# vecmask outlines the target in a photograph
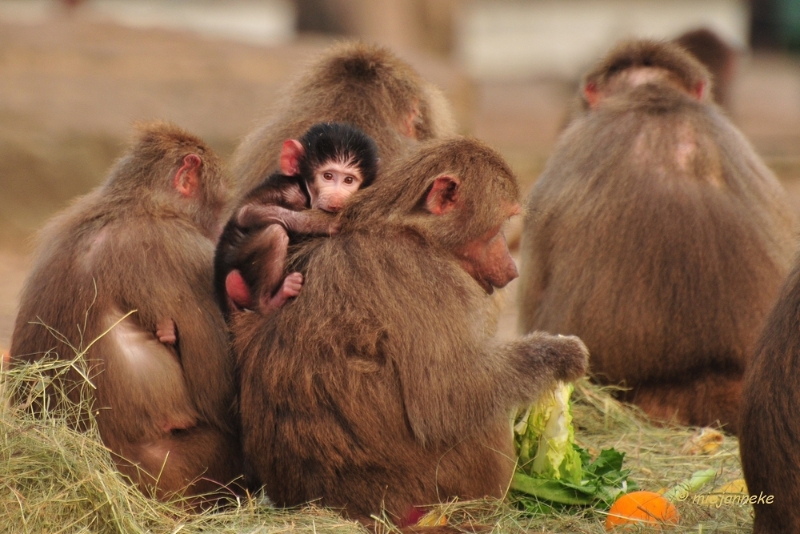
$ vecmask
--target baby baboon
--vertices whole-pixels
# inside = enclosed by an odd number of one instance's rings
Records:
[[[265,314],[281,307],[288,299],[297,295],[302,285],[302,275],[296,272],[284,277],[285,262],[290,236],[329,234],[336,226],[331,214],[338,212],[353,192],[372,183],[377,173],[378,158],[375,143],[358,129],[344,123],[321,123],[312,127],[298,140],[291,139],[284,142],[281,157],[281,171],[272,175],[247,195],[224,230],[215,254],[215,284],[218,301],[226,313],[238,309],[255,307]],[[258,296],[255,303],[252,298],[254,293]]]

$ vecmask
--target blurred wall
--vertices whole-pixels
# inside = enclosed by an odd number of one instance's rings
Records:
[[[511,79],[547,75],[575,78],[595,59],[620,39],[630,37],[673,38],[686,30],[702,26],[712,29],[726,41],[743,49],[748,42],[749,24],[748,3],[741,0],[472,0],[464,3],[458,14],[456,26],[456,54],[467,71],[476,78]]]

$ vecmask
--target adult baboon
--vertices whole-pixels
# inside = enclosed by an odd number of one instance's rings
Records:
[[[494,152],[475,140],[459,139],[426,142],[402,159],[369,189],[355,193],[341,213],[341,233],[304,242],[291,259],[291,269],[304,272],[305,283],[299,295],[274,314],[234,313],[231,328],[241,372],[241,412],[245,455],[272,500],[280,505],[295,505],[315,500],[365,522],[384,508],[399,526],[415,524],[424,506],[454,498],[500,497],[506,492],[515,464],[509,416],[513,407],[531,402],[558,380],[572,380],[584,374],[586,349],[578,338],[534,333],[506,344],[492,340],[489,293],[518,276],[503,235],[503,222],[519,211],[517,183],[506,163]]]
[[[74,349],[85,350],[86,373],[94,385],[93,406],[101,437],[114,454],[120,470],[146,491],[164,498],[176,493],[195,495],[218,490],[240,474],[239,442],[234,427],[235,378],[225,323],[213,297],[212,276],[214,248],[230,191],[218,158],[201,140],[169,124],[156,123],[143,126],[133,147],[116,163],[105,183],[53,219],[44,230],[35,263],[23,291],[11,347],[12,359],[34,361],[49,353],[63,359],[76,358]],[[85,379],[76,371],[59,383],[77,400],[79,390],[74,386]]]
[[[800,531],[800,423],[796,420],[800,404],[800,264],[796,262],[793,270],[782,289],[779,299],[767,320],[745,380],[742,396],[740,451],[744,475],[755,512],[754,534],[775,534]]]
[[[438,89],[421,78],[412,67],[386,49],[348,41],[333,47],[304,71],[301,76],[288,86],[270,118],[260,127],[247,136],[233,155],[232,169],[241,197],[279,168],[279,159],[282,143],[287,139],[297,139],[314,124],[320,122],[346,122],[362,130],[376,142],[384,165],[402,153],[412,142],[435,138],[455,133],[455,122],[448,102]]]
[[[705,426],[717,420],[735,433],[742,377],[765,317],[788,270],[795,244],[795,221],[780,184],[733,125],[708,101],[709,75],[696,60],[674,44],[635,40],[618,46],[587,75],[582,89],[586,109],[569,124],[528,200],[523,236],[519,326],[522,332],[538,330],[581,336],[592,353],[590,373],[601,383],[625,385],[632,389],[625,396],[654,417]]]

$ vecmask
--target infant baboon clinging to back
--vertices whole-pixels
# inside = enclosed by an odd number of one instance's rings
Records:
[[[357,128],[341,123],[321,123],[312,127],[298,140],[291,139],[284,142],[281,157],[281,171],[272,175],[247,195],[224,230],[215,255],[215,286],[220,306],[227,312],[245,308],[256,308],[265,314],[281,307],[287,299],[297,295],[302,284],[302,275],[295,271],[284,278],[285,263],[290,237],[319,234],[327,235],[337,227],[333,215],[340,210],[349,196],[360,188],[369,186],[376,178],[378,161],[377,148],[372,140]]]

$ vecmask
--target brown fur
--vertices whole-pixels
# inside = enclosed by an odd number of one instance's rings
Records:
[[[284,277],[284,268],[289,242],[288,230],[294,233],[327,235],[335,226],[334,216],[318,209],[309,209],[309,199],[303,179],[298,176],[286,176],[276,172],[259,186],[248,193],[226,225],[218,242],[214,260],[214,285],[218,304],[226,314],[242,306],[251,308],[269,300],[273,293],[278,290]],[[229,295],[226,289],[226,279],[234,269],[240,272],[248,293],[254,297],[250,303],[241,302]],[[277,206],[292,211],[291,228],[257,215],[265,208]],[[241,221],[241,214],[248,209],[252,214],[245,221]]]
[[[737,57],[737,52],[714,32],[707,28],[699,28],[684,33],[678,37],[674,41],[696,57],[710,71],[713,82],[713,97],[715,102],[724,107],[728,104],[730,88],[736,67]]]
[[[348,123],[361,129],[377,143],[383,166],[406,150],[412,139],[423,140],[441,137],[455,132],[455,123],[449,106],[439,90],[419,77],[412,67],[386,49],[348,41],[333,47],[304,71],[300,77],[287,87],[284,97],[277,104],[274,112],[264,125],[250,134],[237,149],[232,162],[233,173],[239,183],[240,197],[256,186],[277,169],[281,145],[285,139],[297,139],[314,123],[327,121]]]
[[[299,141],[287,140],[281,153],[281,171],[273,174],[245,196],[226,226],[218,243],[215,255],[215,289],[220,306],[227,312],[244,307],[256,308],[266,314],[282,306],[286,299],[295,296],[292,284],[284,279],[284,264],[290,237],[309,235],[328,235],[337,228],[332,213],[340,209],[340,204],[353,192],[342,180],[324,177],[326,166],[332,163],[347,164],[348,171],[358,178],[356,188],[368,187],[376,178],[378,167],[377,148],[373,140],[351,125],[340,123],[319,123],[307,131]],[[256,295],[255,302],[249,295]]]
[[[651,415],[694,425],[706,425],[718,420],[735,433],[742,376],[757,337],[789,267],[794,247],[795,220],[781,187],[744,138],[716,108],[665,79],[633,86],[620,85],[597,106],[572,122],[563,135],[529,198],[523,236],[519,326],[522,332],[537,330],[579,335],[592,352],[591,373],[600,383],[623,384],[633,389],[627,398],[640,405]],[[622,45],[601,65],[628,65],[630,61],[613,59],[614,54],[639,57],[635,64],[649,61],[640,50],[662,50],[657,43],[632,43],[630,55]],[[673,46],[665,45],[673,62],[683,57],[686,65],[677,66],[679,78],[687,78],[690,86],[703,71],[690,75],[695,61]],[[590,77],[605,80],[603,88],[616,84],[612,75],[595,69]],[[630,73],[619,69],[615,74],[632,79]]]
[[[61,359],[75,358],[73,350],[43,327],[29,322],[39,319],[81,350],[97,339],[84,356],[94,385],[94,408],[102,440],[115,454],[119,468],[144,490],[165,497],[177,492],[193,495],[218,489],[239,474],[238,439],[231,425],[235,382],[224,321],[215,303],[212,290],[212,263],[214,245],[230,190],[217,156],[200,140],[171,125],[158,123],[142,126],[134,146],[115,165],[105,183],[53,219],[43,231],[35,263],[24,288],[10,351],[16,359],[34,361],[50,350]],[[189,171],[197,181],[188,198],[177,190],[173,178],[188,157],[200,165]],[[177,344],[160,343],[156,333],[164,319],[174,321]],[[118,319],[134,309],[134,313],[101,337]],[[66,387],[82,380],[75,372],[67,378]]]
[[[583,87],[594,84],[600,92],[611,94],[626,90],[629,80],[629,76],[643,69],[659,70],[662,75],[659,80],[673,84],[690,93],[699,84],[705,84],[707,89],[710,89],[710,80],[707,70],[696,58],[688,54],[680,47],[672,43],[647,40],[624,41],[610,51],[601,61],[584,76]]]
[[[296,505],[316,499],[365,522],[384,508],[400,526],[414,518],[415,508],[451,499],[505,495],[515,464],[509,416],[513,407],[533,401],[557,380],[572,380],[583,374],[587,356],[580,340],[537,333],[506,344],[494,341],[489,310],[493,301],[482,287],[486,279],[500,280],[498,288],[516,275],[515,269],[492,279],[492,265],[510,257],[503,241],[499,247],[485,246],[489,265],[482,265],[470,251],[490,234],[502,240],[502,224],[517,207],[518,188],[509,168],[496,153],[474,140],[458,139],[423,143],[367,190],[356,192],[341,214],[341,233],[329,238],[311,240],[299,246],[291,262],[307,279],[300,296],[269,317],[244,312],[233,316],[234,349],[241,367],[242,426],[246,458],[277,505]],[[458,183],[458,187],[436,189],[441,183]]]
[[[750,495],[760,497],[773,496],[772,502],[755,502],[754,534],[775,534],[800,531],[800,425],[797,421],[800,405],[799,369],[800,365],[800,262],[796,262],[793,272],[789,275],[776,305],[769,316],[755,352],[755,356],[746,376],[742,398],[740,448],[743,471]]]

